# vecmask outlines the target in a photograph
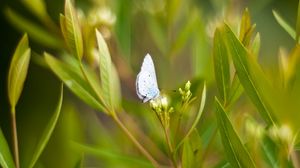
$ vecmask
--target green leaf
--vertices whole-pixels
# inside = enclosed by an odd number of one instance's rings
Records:
[[[119,154],[115,152],[105,149],[97,147],[94,147],[74,142],[71,144],[73,148],[79,150],[77,151],[83,152],[87,154],[103,158],[108,159],[112,159],[115,161],[122,162],[120,163],[128,165],[132,166],[137,167],[154,168],[153,167],[150,162],[147,161],[141,158],[139,158],[131,156],[127,156],[123,154]]]
[[[176,152],[179,148],[189,136],[194,130],[196,127],[200,119],[203,112],[206,100],[206,85],[205,83],[203,89],[202,94],[201,101],[199,109],[195,119],[193,123],[192,124],[192,125],[188,130],[187,132],[182,139],[178,144],[175,149]]]
[[[13,168],[15,167],[14,163],[9,147],[5,138],[1,129],[0,130],[0,150],[1,148],[0,153],[0,167],[2,166],[4,168]]]
[[[48,53],[44,53],[45,59],[47,63],[51,69],[64,83],[70,90],[82,100],[89,105],[94,108],[100,111],[106,112],[105,108],[104,107],[102,103],[97,100],[97,96],[96,94],[90,86],[84,79],[84,78],[81,73],[71,66],[55,58],[49,54]]]
[[[97,45],[98,43],[99,57],[100,76],[101,78],[102,88],[104,95],[105,100],[111,110],[114,110],[114,108],[118,108],[120,104],[120,99],[121,96],[118,76],[116,70],[113,65],[111,59],[108,47],[103,37],[100,32],[96,29]]]
[[[255,106],[256,106],[262,117],[268,125],[275,125],[275,119],[273,115],[272,110],[266,99],[267,95],[271,89],[271,86],[266,79],[264,75],[257,62],[255,62],[254,58],[249,54],[247,50],[241,43],[237,38],[229,27],[225,24],[222,30],[223,38],[227,46],[227,51],[231,56],[240,81],[243,86],[245,91],[248,95]]]
[[[32,39],[41,44],[47,47],[55,48],[56,49],[61,48],[63,43],[62,42],[60,38],[55,35],[51,34],[44,29],[38,25],[28,20],[9,8],[5,8],[4,12],[8,19],[15,28],[23,32],[27,32]]]
[[[232,105],[236,102],[243,92],[244,91],[242,86],[236,73],[234,75],[229,94],[228,102],[227,106],[231,106]]]
[[[251,39],[252,34],[255,28],[255,25],[251,25],[251,19],[250,14],[248,8],[246,8],[243,13],[241,21],[240,30],[239,38],[242,43],[246,46],[248,46],[249,43]]]
[[[8,77],[8,95],[10,104],[13,109],[16,105],[20,97],[27,74],[28,69],[30,60],[30,53],[31,51],[28,45],[28,38],[26,34],[25,34],[20,41],[16,49],[11,62]]]
[[[216,29],[214,36],[213,49],[213,58],[214,66],[215,78],[218,89],[222,100],[224,104],[226,104],[228,100],[229,96],[230,86],[230,70],[229,65],[228,54],[226,48],[226,46],[222,38],[221,33],[219,29]]]
[[[260,35],[261,34],[257,33],[254,38],[251,48],[251,52],[256,59],[257,59],[257,58],[259,54],[261,43]]]
[[[22,0],[22,1],[24,4],[30,11],[31,12],[40,19],[45,18],[47,15],[48,17],[45,1],[43,0]]]
[[[184,141],[183,145],[182,160],[182,167],[185,168],[192,168],[193,162],[194,157],[191,145],[189,141],[189,138],[188,138]]]
[[[35,164],[45,148],[52,134],[57,123],[58,119],[60,115],[63,99],[63,85],[61,85],[60,95],[58,103],[56,107],[56,109],[53,115],[49,121],[45,129],[44,130],[42,135],[36,147],[35,151],[28,167],[31,168],[33,168]]]
[[[77,15],[75,9],[72,4],[70,0],[66,0],[65,3],[65,17],[64,15],[60,15],[60,22],[62,33],[64,37],[66,43],[71,52],[76,55],[79,60],[81,60],[83,55],[83,43],[81,30]]]
[[[296,41],[299,42],[300,30],[300,1],[298,1],[297,17],[296,26]]]
[[[278,159],[278,156],[277,156],[279,152],[278,148],[274,142],[266,135],[265,134],[262,140],[261,147],[261,148],[264,159],[272,168],[279,168],[280,166]]]
[[[255,165],[252,158],[251,157],[245,147],[242,143],[238,135],[234,129],[224,109],[218,99],[217,98],[215,99],[216,105],[216,113],[218,124],[219,130],[224,148],[227,158],[231,165],[236,168],[246,168],[244,167],[251,168],[255,168]]]
[[[283,29],[294,39],[296,39],[296,33],[294,29],[278,14],[275,10],[273,10],[273,14],[276,20]]]

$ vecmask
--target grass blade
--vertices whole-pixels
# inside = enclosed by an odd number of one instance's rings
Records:
[[[218,99],[217,98],[215,99],[216,105],[216,112],[219,130],[227,158],[231,165],[236,168],[245,168],[243,167],[251,168],[255,168],[255,165],[252,158],[251,157],[245,147],[242,143],[238,135],[234,129],[224,109]]]
[[[31,51],[28,44],[28,38],[26,34],[25,34],[20,41],[16,49],[11,62],[8,77],[8,95],[10,104],[13,109],[16,105],[20,97],[27,74],[28,69],[30,60],[30,53]]]
[[[14,163],[9,147],[5,138],[1,129],[0,130],[0,150],[1,148],[0,153],[0,167],[2,166],[4,168],[13,168],[15,167]]]
[[[63,99],[63,85],[61,85],[61,88],[59,100],[55,111],[53,115],[47,125],[37,145],[31,161],[28,167],[31,168],[33,168],[35,164],[45,148],[52,134],[57,123],[58,119],[60,115]]]
[[[230,73],[229,64],[228,55],[224,41],[222,39],[221,33],[219,29],[216,29],[214,36],[213,49],[213,58],[214,66],[215,78],[217,85],[221,98],[225,105],[227,103],[229,97],[230,79]]]

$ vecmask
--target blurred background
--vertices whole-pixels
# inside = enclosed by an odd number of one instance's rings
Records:
[[[271,11],[276,10],[288,23],[294,27],[297,14],[298,0],[292,0],[185,0],[77,0],[75,4],[81,23],[92,25],[100,30],[108,43],[113,61],[117,68],[121,81],[123,101],[123,106],[134,119],[141,117],[141,121],[134,121],[151,137],[160,137],[159,133],[152,133],[157,128],[145,126],[155,122],[151,113],[144,114],[145,108],[138,99],[135,92],[135,79],[140,67],[142,60],[147,53],[151,54],[155,63],[157,76],[160,89],[167,92],[175,90],[188,80],[197,81],[207,80],[209,90],[207,111],[212,111],[212,99],[216,94],[212,62],[212,38],[216,26],[224,20],[237,32],[243,10],[248,7],[252,20],[261,36],[261,46],[259,61],[267,73],[277,73],[279,48],[288,51],[294,47],[295,41],[278,25]],[[25,158],[30,155],[39,136],[54,109],[58,98],[60,82],[47,68],[43,67],[39,59],[44,51],[55,54],[60,53],[64,48],[57,43],[62,40],[59,30],[59,14],[64,12],[64,0],[43,0],[48,15],[38,14],[39,9],[34,9],[35,3],[39,4],[42,0],[0,0],[0,19],[0,125],[8,141],[11,143],[9,107],[7,97],[7,77],[10,60],[16,46],[24,31],[28,29],[42,36],[33,36],[29,31],[30,46],[34,52],[22,95],[17,108],[17,123],[20,141],[20,155]],[[111,119],[104,115],[96,112],[83,103],[66,89],[62,114],[52,137],[37,167],[74,167],[79,159],[83,157],[88,166],[97,167],[105,166],[112,167],[128,167],[133,166],[124,164],[121,166],[109,157],[112,151],[116,153],[125,153],[134,155],[133,147],[122,133],[114,124],[110,124]],[[86,53],[86,63],[93,66],[97,62],[92,53]],[[80,147],[77,142],[97,146],[103,150],[92,150],[96,148],[88,148]],[[80,149],[88,150],[91,155],[87,156],[80,150],[74,150],[70,145]],[[42,39],[51,35],[57,42]],[[15,23],[18,21],[30,27],[24,27]],[[127,160],[116,155],[114,159]],[[90,35],[87,29],[86,38]],[[90,48],[87,43],[85,48]]]

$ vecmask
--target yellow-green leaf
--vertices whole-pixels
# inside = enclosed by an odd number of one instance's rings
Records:
[[[253,160],[245,147],[241,141],[241,140],[232,125],[223,107],[216,97],[215,101],[216,103],[216,115],[218,123],[218,126],[224,148],[225,153],[229,162],[230,162],[231,166],[235,168],[255,168],[255,164],[254,164]]]
[[[37,145],[32,158],[28,167],[31,168],[33,168],[35,164],[45,148],[52,134],[57,123],[58,119],[60,115],[63,99],[63,85],[61,85],[60,96],[59,95],[59,100],[54,113],[43,132],[43,133]]]
[[[56,48],[54,49],[61,48],[61,47],[63,43],[59,37],[53,34],[51,34],[44,29],[38,25],[30,21],[23,17],[19,14],[9,8],[6,8],[4,11],[5,14],[13,26],[17,29],[23,32],[27,32],[31,39],[32,39],[47,47]]]
[[[275,10],[273,10],[273,14],[275,18],[281,27],[294,39],[296,39],[296,33],[294,29],[278,14]]]
[[[111,59],[108,47],[103,37],[100,32],[96,29],[96,34],[98,47],[99,53],[99,61],[100,73],[102,89],[103,91],[105,100],[110,109],[113,110],[113,108],[118,108],[120,100],[121,93],[120,92],[120,88],[118,76],[116,70],[113,65]]]
[[[8,77],[8,95],[10,104],[13,109],[16,105],[20,97],[27,74],[29,64],[30,60],[30,51],[31,51],[28,45],[28,38],[26,34],[25,34],[20,41],[16,49],[11,62]]]
[[[215,78],[217,85],[219,93],[224,104],[226,104],[228,100],[229,96],[230,84],[230,73],[228,55],[226,48],[226,46],[223,40],[219,29],[217,28],[214,35],[213,50],[213,60],[214,66]]]
[[[249,97],[257,108],[260,113],[262,117],[268,125],[275,125],[275,119],[273,115],[273,110],[271,106],[267,100],[267,94],[269,94],[272,87],[271,86],[266,79],[263,73],[258,64],[253,57],[242,44],[237,38],[229,27],[225,24],[222,28],[222,32],[223,38],[227,46],[227,51],[231,56],[240,81]]]
[[[65,3],[65,13],[64,17],[62,14],[60,17],[60,22],[62,33],[64,37],[66,43],[71,52],[76,55],[80,61],[83,55],[83,43],[81,29],[76,11],[72,4],[70,0],[66,0]]]
[[[0,153],[0,167],[7,168],[15,168],[14,162],[12,156],[7,142],[5,138],[1,129],[0,130],[0,150],[1,148]]]
[[[96,109],[103,112],[107,112],[106,111],[103,105],[97,98],[97,95],[87,82],[82,75],[82,73],[78,70],[63,62],[55,58],[46,52],[44,55],[47,63],[51,69],[64,83],[71,91],[87,104]]]

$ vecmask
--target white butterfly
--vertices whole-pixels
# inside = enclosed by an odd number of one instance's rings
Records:
[[[139,98],[143,100],[144,103],[148,101],[156,98],[159,97],[160,93],[159,89],[158,88],[155,70],[154,64],[152,59],[150,55],[148,54],[147,54],[144,59],[141,68],[141,70],[137,76],[136,83],[136,91]]]

